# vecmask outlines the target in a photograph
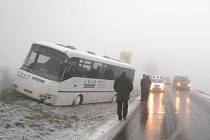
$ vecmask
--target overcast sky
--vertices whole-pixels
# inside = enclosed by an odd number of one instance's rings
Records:
[[[152,73],[172,76],[177,74],[189,76],[192,80],[195,87],[210,91],[210,37],[210,1],[208,0],[154,0],[0,0],[0,64],[9,66],[14,69],[21,66],[31,44],[35,41],[41,41],[59,43],[68,43],[84,51],[89,50],[94,51],[100,55],[107,55],[112,57],[119,58],[120,51],[128,51],[133,53],[132,64],[136,66],[137,70],[136,76],[140,76],[144,73]]]

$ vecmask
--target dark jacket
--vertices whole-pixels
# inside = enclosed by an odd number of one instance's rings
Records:
[[[149,78],[145,77],[143,78],[142,79],[140,83],[141,87],[141,91],[149,91],[151,86],[151,80]]]
[[[117,101],[124,100],[129,100],[130,93],[133,89],[133,85],[130,80],[126,75],[122,75],[116,79],[114,83],[114,88],[117,93]]]
[[[145,77],[143,78],[142,79],[140,84],[141,86],[141,100],[146,101],[148,100],[149,93],[151,84],[151,80],[149,78]]]
[[[141,89],[141,91],[146,91],[147,87],[146,89],[146,77],[145,77],[143,78],[142,78],[140,83]]]

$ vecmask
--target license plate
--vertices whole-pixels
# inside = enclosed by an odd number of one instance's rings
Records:
[[[34,93],[30,90],[26,89],[23,90],[28,93],[32,94]]]

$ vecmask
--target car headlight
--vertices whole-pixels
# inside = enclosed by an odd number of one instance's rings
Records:
[[[162,89],[164,89],[164,84],[161,84],[160,87]]]
[[[181,86],[181,84],[179,83],[177,83],[177,86]]]
[[[154,87],[153,83],[150,87],[150,89],[153,89]]]
[[[192,86],[190,82],[188,85],[188,87],[191,87]]]

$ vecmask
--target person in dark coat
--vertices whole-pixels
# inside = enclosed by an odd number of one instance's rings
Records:
[[[146,77],[146,94],[147,92],[146,97],[146,104],[147,104],[150,90],[151,84],[152,83],[150,78],[148,74]]]
[[[149,93],[151,85],[151,81],[149,77],[149,76],[144,74],[142,79],[141,80],[140,84],[141,88],[141,100],[144,105],[146,105],[148,100]]]
[[[127,77],[125,72],[124,72],[117,78],[116,79],[114,83],[114,88],[117,93],[117,111],[118,117],[121,122],[122,118],[125,120],[127,116],[128,108],[128,102],[130,94],[130,93],[133,89],[133,85],[129,78]]]
[[[141,89],[141,101],[145,101],[146,96],[145,98],[146,94],[146,76],[147,75],[143,74],[143,78],[142,78],[140,83]]]

